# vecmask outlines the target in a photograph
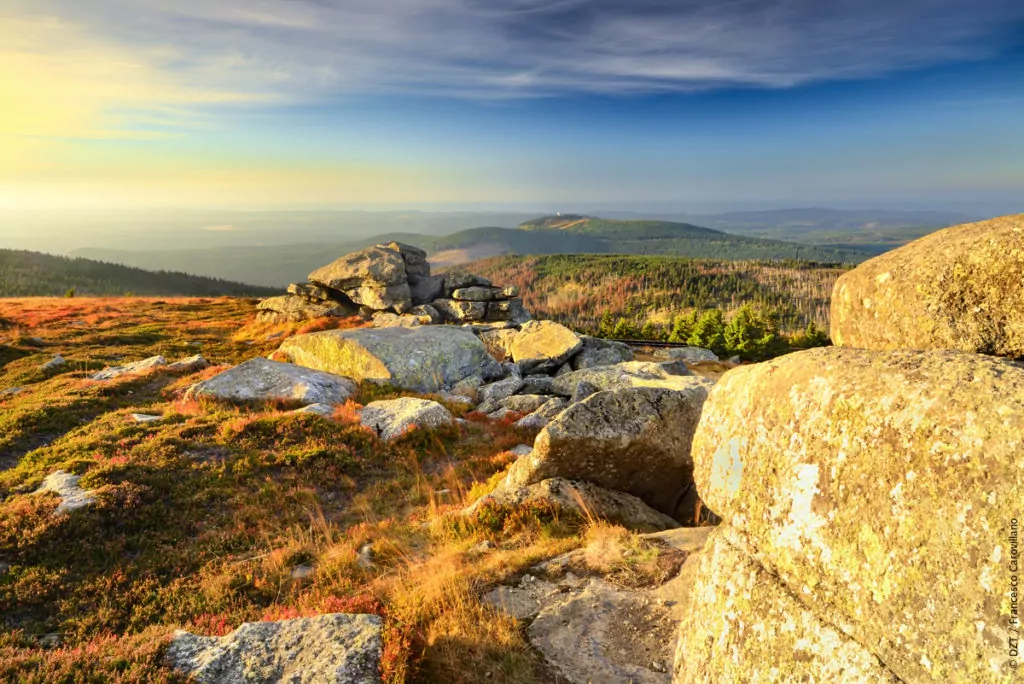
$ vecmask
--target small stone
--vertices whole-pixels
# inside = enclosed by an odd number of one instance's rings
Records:
[[[50,370],[57,368],[66,364],[66,360],[59,354],[54,356],[51,360],[41,365],[40,369],[45,371]]]
[[[67,513],[91,505],[96,501],[92,493],[79,486],[81,476],[68,473],[62,470],[58,470],[45,478],[35,493],[54,492],[62,499],[54,513],[56,515]]]
[[[329,419],[333,417],[335,409],[335,407],[329,404],[323,403],[314,403],[293,411],[290,413],[295,414],[315,414]]]
[[[141,423],[151,423],[160,421],[164,419],[164,416],[160,415],[145,414],[139,413],[132,413],[130,417],[136,422]]]
[[[453,418],[450,412],[437,402],[409,397],[372,402],[360,411],[360,420],[363,425],[372,429],[386,442],[397,438],[413,427],[435,427],[452,423]]]
[[[7,396],[12,396],[17,394],[22,391],[22,387],[13,387],[0,391],[0,397]]]
[[[313,575],[314,569],[312,566],[303,564],[294,567],[291,572],[291,578],[298,580],[306,579]]]
[[[374,567],[374,560],[373,547],[372,543],[366,543],[360,547],[357,557],[357,564],[361,567],[367,569]]]
[[[524,456],[528,455],[533,452],[533,447],[529,445],[525,444],[521,444],[509,449],[509,452],[514,454],[517,456]]]

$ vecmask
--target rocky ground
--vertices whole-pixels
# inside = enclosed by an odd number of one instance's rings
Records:
[[[833,303],[837,345],[736,368],[696,348],[639,360],[632,349],[524,316],[496,317],[514,294],[492,285],[434,278],[419,253],[399,244],[379,245],[318,270],[291,295],[308,303],[310,288],[327,288],[333,302],[355,312],[294,316],[240,301],[9,301],[2,304],[0,491],[0,676],[14,680],[264,682],[288,681],[717,682],[721,681],[1012,682],[1018,664],[1018,503],[1024,499],[1024,366],[1020,362],[1021,317],[1015,302],[1024,253],[1022,216],[941,231],[842,276]],[[427,278],[457,311],[476,311],[465,323],[416,302],[412,291]],[[923,254],[929,268],[916,272],[905,263]],[[899,321],[905,333],[894,337],[883,321]],[[927,306],[900,294],[908,288],[929,300]]]

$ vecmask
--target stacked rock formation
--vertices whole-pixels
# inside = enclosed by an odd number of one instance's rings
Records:
[[[728,372],[708,395],[693,441],[694,476],[701,499],[726,522],[713,533],[703,554],[679,634],[675,670],[676,682],[761,681],[948,682],[1016,682],[1019,617],[1017,522],[1024,491],[1024,364],[1001,356],[1022,357],[1020,304],[1024,290],[1024,215],[946,229],[866,263],[838,280],[833,298],[832,336],[839,346],[805,351]]]
[[[466,273],[432,274],[425,251],[398,241],[374,246],[345,256],[311,273],[308,282],[291,284],[286,295],[265,300],[258,305],[261,321],[300,321],[314,318],[351,316],[358,313],[378,327],[407,327],[448,322],[505,322],[520,323],[530,319],[514,287],[495,287],[485,278]]]

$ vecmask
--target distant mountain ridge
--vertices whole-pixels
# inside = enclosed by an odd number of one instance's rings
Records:
[[[667,221],[606,219],[581,215],[551,215],[529,220],[514,228],[490,226],[469,229],[442,236],[395,233],[342,242],[157,252],[123,252],[107,250],[79,250],[75,254],[151,269],[187,270],[200,275],[220,277],[278,287],[304,280],[311,271],[338,257],[374,244],[396,240],[425,249],[437,266],[452,265],[500,255],[597,254],[658,255],[719,260],[797,260],[829,264],[860,263],[874,254],[851,246],[820,246],[743,236],[685,223]]]
[[[36,252],[0,249],[0,297],[61,296],[73,291],[76,296],[122,296],[128,294],[140,296],[266,296],[277,293],[274,289],[218,279],[165,271],[153,272],[133,267],[81,258],[57,256]]]

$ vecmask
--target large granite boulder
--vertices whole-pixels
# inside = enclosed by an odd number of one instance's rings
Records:
[[[681,361],[659,363],[653,362],[630,361],[608,366],[597,366],[561,374],[554,378],[552,385],[555,393],[564,396],[572,396],[579,384],[585,381],[600,390],[622,389],[632,387],[650,387],[672,389],[685,389],[691,385],[692,374]]]
[[[874,349],[945,349],[1024,358],[1024,214],[944,229],[872,259],[840,277],[833,291],[831,314],[831,338],[839,346]]]
[[[717,684],[721,682],[821,682],[896,683],[901,681],[866,649],[835,627],[821,620],[775,577],[725,539],[722,529],[712,533],[699,556],[699,564],[688,587],[689,598],[678,632],[674,681],[683,684]]]
[[[510,351],[512,343],[518,334],[518,330],[511,328],[489,330],[483,331],[478,335],[491,355],[498,361],[504,361],[510,357]]]
[[[423,276],[409,275],[409,284],[412,298],[415,305],[428,304],[441,297],[444,293],[445,276],[441,275],[433,275]]]
[[[414,246],[395,241],[389,243],[378,245],[378,247],[392,250],[398,252],[404,261],[406,274],[408,278],[419,277],[426,277],[430,275],[430,266],[427,259],[427,253],[423,250]]]
[[[686,346],[684,347],[675,347],[656,350],[654,356],[660,358],[685,361],[689,363],[714,362],[718,362],[719,358],[713,351],[705,348],[693,346]]]
[[[515,298],[505,300],[487,302],[487,307],[486,320],[491,321],[505,321],[518,324],[528,322],[531,318],[531,316],[524,306],[521,299]]]
[[[555,477],[584,480],[605,488],[625,492],[636,496],[655,509],[670,516],[691,508],[694,494],[690,446],[709,389],[705,381],[689,377],[690,385],[684,389],[636,388],[598,392],[560,412],[536,437],[533,453],[517,460],[500,486],[513,489]]]
[[[174,669],[202,684],[276,684],[280,682],[299,684],[375,684],[381,682],[379,671],[382,648],[382,619],[376,615],[354,614],[326,614],[314,617],[268,622],[245,623],[225,637],[205,637],[182,631],[176,632],[167,652],[167,660]]]
[[[399,250],[384,245],[378,245],[345,256],[311,273],[308,278],[310,282],[334,290],[339,290],[355,303],[376,310],[393,309],[400,313],[406,312],[413,306],[406,268],[406,262]]]
[[[693,445],[696,484],[705,504],[729,522],[735,542],[825,623],[835,625],[883,661],[901,681],[1008,681],[1007,659],[1010,521],[1024,494],[1024,366],[1002,358],[942,351],[917,353],[824,348],[790,354],[765,363],[733,369],[720,378],[705,406]]]
[[[566,327],[551,321],[531,321],[524,324],[511,344],[510,350],[512,358],[522,368],[524,373],[554,370],[567,361],[583,347],[583,342],[578,335]]]
[[[197,383],[188,389],[186,396],[190,398],[209,398],[234,402],[270,401],[277,400],[292,401],[308,404],[320,403],[333,404],[344,403],[356,390],[356,384],[349,378],[288,363],[283,363],[258,357],[245,362],[207,380]]]
[[[325,331],[291,337],[282,344],[280,353],[299,365],[350,377],[358,382],[367,381],[391,384],[404,389],[422,392],[436,392],[473,375],[493,378],[500,375],[501,368],[487,352],[483,344],[471,331],[449,326],[421,326],[413,329],[402,328],[364,329]]]
[[[453,423],[453,416],[445,407],[434,401],[409,397],[371,402],[360,411],[360,424],[373,429],[385,442],[395,439],[410,429],[417,427],[435,427]]]

